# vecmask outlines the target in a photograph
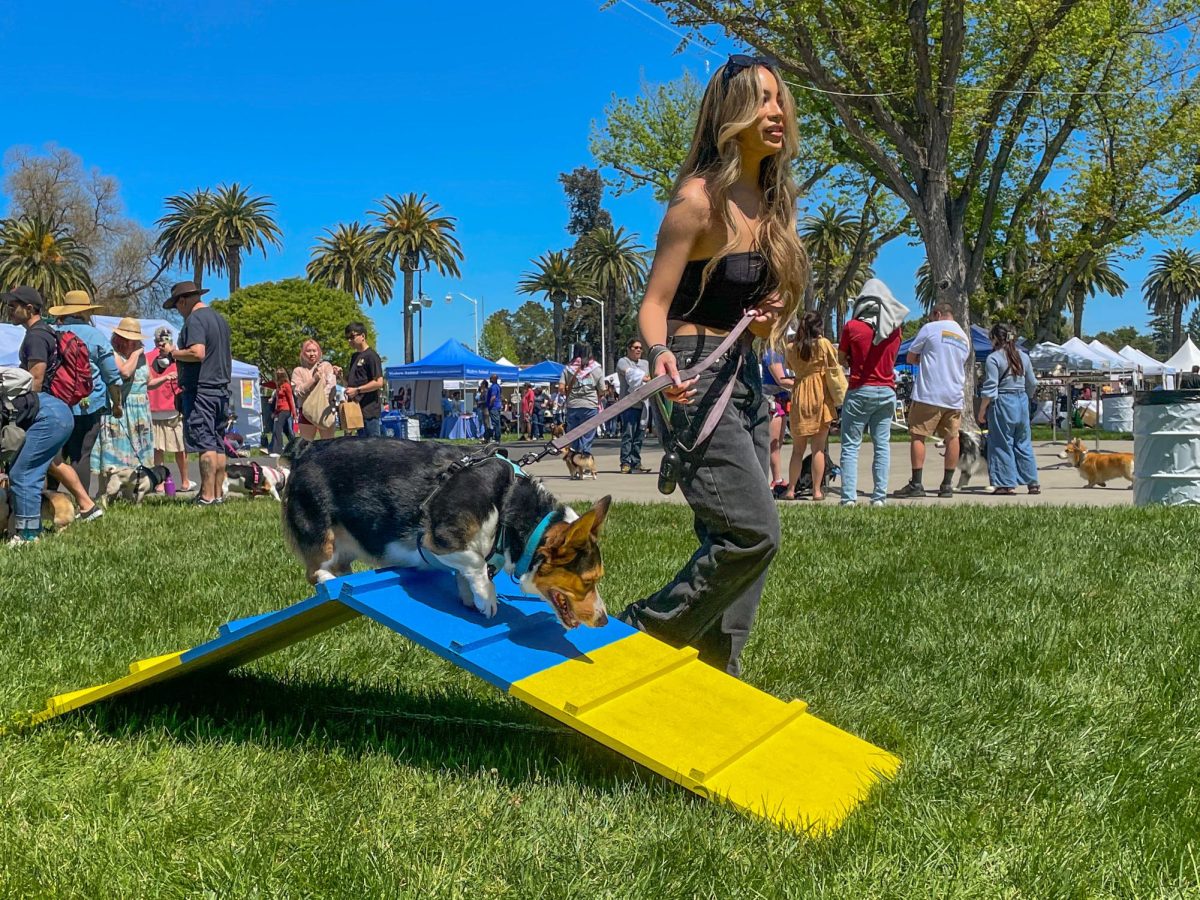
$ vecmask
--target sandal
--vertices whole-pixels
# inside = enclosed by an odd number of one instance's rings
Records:
[[[1040,484],[1030,484],[1027,489],[1029,495],[1037,495],[1041,493]]]
[[[797,500],[797,498],[793,492],[790,496],[786,491],[784,493],[780,494],[776,497],[777,500],[782,501],[792,502]]]
[[[996,496],[1015,496],[1016,492],[1015,488],[1007,487],[1003,487],[999,488],[996,488],[992,495]]]

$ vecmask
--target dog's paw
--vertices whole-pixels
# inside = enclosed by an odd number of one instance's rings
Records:
[[[493,618],[496,614],[498,610],[498,603],[494,592],[490,592],[488,596],[474,598],[474,604],[477,610],[489,619]]]

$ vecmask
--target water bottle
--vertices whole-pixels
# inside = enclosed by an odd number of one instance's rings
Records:
[[[682,459],[672,445],[667,449],[662,458],[658,479],[658,490],[665,495],[671,495],[676,488],[682,469]]]
[[[174,498],[176,494],[176,486],[172,476],[169,471],[163,483],[165,495],[170,498]]]

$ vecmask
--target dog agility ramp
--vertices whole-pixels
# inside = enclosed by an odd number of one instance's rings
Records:
[[[835,829],[878,780],[896,774],[898,758],[809,714],[803,701],[784,702],[698,661],[695,650],[673,648],[612,619],[604,628],[564,631],[543,601],[523,595],[507,575],[496,578],[502,596],[497,615],[489,621],[460,603],[452,577],[439,573],[387,569],[352,575],[320,584],[314,597],[277,612],[236,620],[220,627],[217,637],[192,649],[133,663],[127,676],[99,686],[54,697],[34,721],[41,722],[98,701],[204,669],[228,670],[362,615],[379,622],[556,719],[696,793],[792,829],[820,833]]]

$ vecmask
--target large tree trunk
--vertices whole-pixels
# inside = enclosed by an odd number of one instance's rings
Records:
[[[939,190],[935,185],[929,185],[922,196],[924,214],[918,217],[918,226],[925,244],[935,302],[949,304],[956,319],[968,336],[968,353],[965,372],[963,417],[969,423],[974,425],[975,359],[971,337],[971,323],[969,297],[970,292],[967,283],[967,255],[962,220],[952,213],[944,189]]]
[[[404,287],[403,295],[404,364],[414,362],[413,318],[411,308],[413,292],[413,271],[405,266],[403,270]]]
[[[193,280],[197,288],[201,288],[204,271],[204,267],[201,262],[197,261],[194,266],[194,276]]]
[[[1085,299],[1082,292],[1077,292],[1073,300],[1073,333],[1076,338],[1082,339],[1083,314]]]
[[[229,287],[229,295],[231,295],[240,289],[240,247],[232,245],[228,249],[228,265]]]
[[[1182,316],[1184,303],[1179,302],[1178,297],[1173,304],[1171,340],[1172,353],[1179,349],[1182,344]]]

